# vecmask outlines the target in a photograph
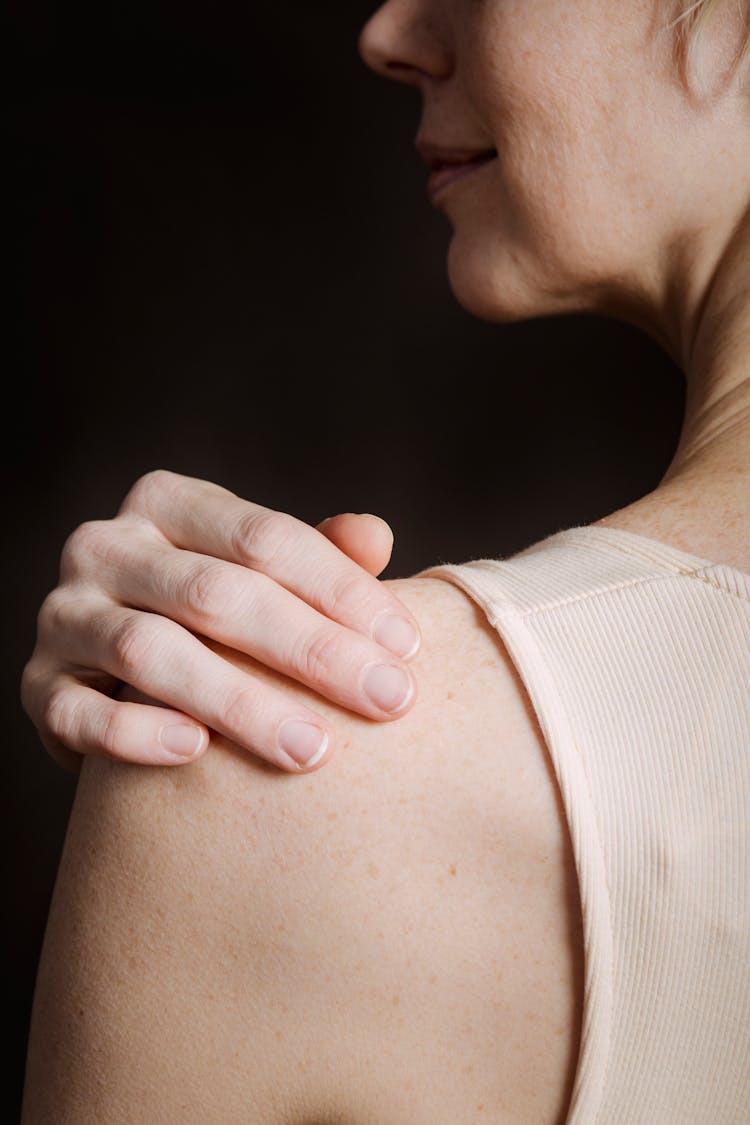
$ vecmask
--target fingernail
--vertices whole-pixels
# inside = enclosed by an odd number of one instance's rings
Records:
[[[401,658],[407,659],[415,654],[420,644],[419,634],[412,624],[405,618],[391,611],[385,610],[376,619],[373,627],[372,638],[379,644],[388,649]]]
[[[195,755],[202,747],[204,735],[201,729],[191,724],[176,724],[163,727],[160,732],[160,742],[163,748],[174,755],[187,758]]]
[[[315,765],[323,756],[328,746],[328,735],[318,727],[305,721],[293,720],[287,720],[282,725],[279,732],[279,746],[296,761],[299,766],[309,767]]]
[[[382,710],[389,712],[393,712],[402,708],[408,703],[413,694],[413,682],[406,671],[394,666],[379,664],[366,666],[362,682],[363,691],[375,705]]]

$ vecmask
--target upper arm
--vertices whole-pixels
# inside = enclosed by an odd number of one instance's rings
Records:
[[[297,1125],[319,1121],[392,1125],[468,1121],[481,1104],[489,1120],[556,1122],[568,1101],[577,1047],[581,964],[576,889],[561,803],[538,726],[507,653],[479,610],[460,591],[437,579],[389,582],[416,615],[423,633],[423,648],[413,664],[420,696],[410,712],[396,722],[378,724],[352,714],[248,659],[233,658],[296,695],[335,723],[339,749],[323,768],[309,775],[285,774],[218,738],[205,756],[189,766],[166,770],[88,760],[82,772],[51,911],[35,999],[26,1096],[26,1125],[47,1120],[54,1104],[56,1122],[244,1122]]]

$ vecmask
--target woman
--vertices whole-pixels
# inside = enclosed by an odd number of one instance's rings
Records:
[[[436,567],[406,580],[377,584],[390,544],[379,522],[342,516],[317,532],[202,483],[158,473],[138,483],[112,525],[86,525],[66,548],[62,583],[41,614],[39,645],[24,677],[24,700],[54,754],[86,753],[40,964],[27,1071],[24,1121],[490,1122],[742,1122],[750,1095],[750,919],[747,908],[750,759],[750,99],[746,78],[748,6],[724,0],[692,4],[474,0],[387,0],[363,29],[360,52],[374,71],[419,87],[424,109],[416,145],[431,169],[431,197],[454,225],[447,266],[455,297],[475,315],[498,322],[581,310],[621,318],[652,334],[685,370],[688,402],[680,442],[666,476],[651,494],[589,526],[566,529],[505,560]],[[289,718],[318,728],[295,744],[282,739]],[[290,753],[316,773],[304,783],[260,762],[296,769]],[[364,701],[366,671],[385,662],[379,693]],[[124,763],[175,763],[180,754],[190,769],[138,770]],[[128,683],[126,700],[109,703],[89,685],[110,690]],[[393,612],[408,619],[389,635],[375,631]],[[85,684],[73,674],[81,666],[101,670]]]

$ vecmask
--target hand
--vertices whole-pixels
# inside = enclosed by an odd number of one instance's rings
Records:
[[[83,755],[91,754],[145,764],[169,765],[194,760],[207,748],[209,726],[265,760],[290,771],[327,762],[335,743],[334,731],[320,715],[235,668],[200,639],[208,638],[246,654],[350,710],[379,721],[405,715],[417,693],[406,663],[419,647],[419,629],[410,611],[376,578],[390,559],[393,537],[387,523],[372,515],[341,514],[313,528],[292,516],[248,502],[212,483],[157,469],[136,482],[113,520],[84,523],[68,538],[62,553],[59,584],[46,598],[39,613],[36,646],[22,677],[22,702],[49,753],[60,764],[77,773]],[[149,697],[153,703],[124,702],[113,697],[125,683]],[[398,704],[399,685],[408,691],[404,702]]]

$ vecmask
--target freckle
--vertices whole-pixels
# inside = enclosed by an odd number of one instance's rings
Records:
[[[449,869],[450,873],[452,876],[456,876],[457,872],[457,870],[456,865],[451,865]]]
[[[275,1033],[275,1038],[279,1041],[283,1040],[283,1035],[282,1031],[277,1029]]]
[[[337,813],[335,812],[331,812],[327,814],[327,820],[330,821],[337,819]]]
[[[369,875],[373,878],[377,878],[380,874],[378,866],[374,863],[369,863],[367,870]]]
[[[393,1006],[398,1006],[400,1002],[400,996],[396,993],[392,998],[392,1002]]]
[[[455,697],[455,693],[449,691],[447,694],[447,699],[451,700]]]
[[[78,1017],[83,1017],[84,1013],[84,1009],[83,1008],[79,1008],[77,1012]]]
[[[436,974],[432,974],[429,980],[430,985],[431,984],[435,984],[436,983],[438,978]]]
[[[351,745],[351,740],[347,740],[343,745],[343,749],[348,749]]]
[[[128,958],[128,963],[130,971],[134,973],[138,971],[138,960],[132,956]]]

